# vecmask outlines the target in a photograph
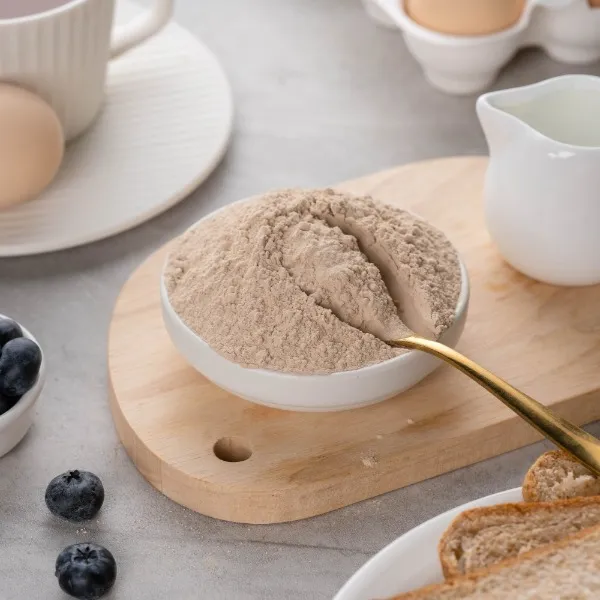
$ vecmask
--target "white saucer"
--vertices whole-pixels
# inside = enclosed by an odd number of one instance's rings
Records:
[[[357,571],[338,593],[333,600],[368,600],[390,598],[395,595],[413,590],[425,585],[442,582],[443,577],[437,554],[437,545],[441,536],[452,520],[460,513],[467,509],[510,502],[523,502],[521,488],[515,488],[467,503],[440,515],[413,529],[397,539],[382,550]]]
[[[199,40],[174,22],[155,38],[110,65],[107,86],[107,97],[104,109],[95,125],[69,147],[58,177],[42,196],[29,203],[0,212],[0,256],[19,256],[59,250],[95,241],[129,229],[155,216],[180,201],[205,180],[222,158],[231,133],[233,117],[233,102],[227,78],[215,57]],[[117,21],[125,21],[141,11],[136,4],[120,0]]]

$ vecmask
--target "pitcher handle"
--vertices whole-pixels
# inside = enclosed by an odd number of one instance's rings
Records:
[[[154,7],[138,17],[126,25],[118,27],[114,34],[111,44],[110,55],[111,60],[120,56],[126,52],[142,43],[160,31],[170,20],[173,14],[174,8],[174,0],[155,0]]]

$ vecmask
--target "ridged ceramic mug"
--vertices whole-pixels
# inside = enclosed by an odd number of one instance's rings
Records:
[[[61,121],[67,141],[77,137],[93,123],[103,103],[106,74],[108,62],[148,39],[162,29],[172,17],[174,0],[154,0],[154,7],[138,19],[113,31],[113,22],[116,0],[70,0],[52,9],[26,16],[0,20],[0,80],[21,85],[40,95],[53,107]]]

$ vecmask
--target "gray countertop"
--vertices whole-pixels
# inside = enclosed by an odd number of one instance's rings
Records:
[[[113,303],[128,275],[144,257],[204,214],[231,201],[278,186],[323,186],[395,165],[432,157],[486,153],[485,143],[474,113],[474,97],[449,97],[430,88],[396,32],[378,28],[368,20],[357,0],[178,0],[177,19],[206,41],[220,58],[231,79],[237,106],[236,130],[228,155],[209,181],[179,206],[137,229],[100,243],[64,252],[23,259],[0,260],[0,311],[22,321],[39,339],[48,354],[49,379],[31,432],[17,449],[0,460],[0,600],[58,600],[62,597],[53,574],[54,560],[61,548],[75,541],[94,540],[115,551],[121,574],[112,597],[125,600],[250,599],[328,599],[364,561],[401,533],[444,510],[486,494],[519,485],[523,472],[543,448],[539,444],[318,518],[276,526],[245,526],[216,521],[183,509],[152,489],[133,467],[115,435],[107,404],[106,335]],[[109,494],[100,518],[86,528],[63,525],[48,517],[42,496],[50,478],[69,468],[85,468],[102,476]],[[536,50],[519,54],[497,82],[497,87],[510,87],[569,72],[600,73],[599,65],[579,69],[557,64]]]

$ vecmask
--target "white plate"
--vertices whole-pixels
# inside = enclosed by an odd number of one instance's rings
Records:
[[[357,571],[336,595],[334,600],[370,600],[390,598],[397,594],[407,592],[428,584],[443,582],[443,577],[437,554],[437,547],[440,537],[453,519],[464,510],[510,502],[519,502],[523,500],[520,488],[515,488],[470,502],[442,514],[426,522],[401,536],[382,550]]]
[[[98,240],[129,229],[157,215],[180,201],[206,179],[223,156],[232,130],[233,104],[228,81],[216,58],[197,38],[173,22],[156,37],[111,64],[108,73],[106,102],[99,119],[89,131],[69,146],[58,177],[40,197],[26,204],[0,212],[0,256],[18,256],[59,250]],[[117,21],[126,21],[141,11],[136,4],[119,0]]]

